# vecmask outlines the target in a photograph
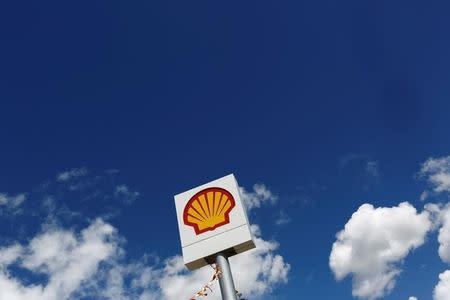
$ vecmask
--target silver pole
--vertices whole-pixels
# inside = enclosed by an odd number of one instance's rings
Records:
[[[236,290],[234,284],[232,275],[228,259],[224,254],[221,253],[216,256],[216,265],[218,266],[221,273],[219,277],[219,281],[222,297],[223,300],[237,300],[236,295]]]

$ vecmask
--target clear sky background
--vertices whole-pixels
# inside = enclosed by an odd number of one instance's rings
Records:
[[[248,299],[354,299],[351,292],[362,299],[431,299],[441,273],[442,298],[436,291],[435,300],[450,299],[450,277],[446,291],[443,272],[450,268],[448,194],[450,190],[450,27],[450,3],[446,1],[134,1],[2,1],[0,12],[0,300],[45,299],[185,299],[210,278],[210,268],[193,274],[183,269],[177,256],[181,254],[173,195],[233,172],[243,190],[261,249],[231,263],[240,276],[235,283]],[[347,227],[339,242],[335,234]],[[364,204],[365,213],[352,215]],[[335,260],[330,266],[333,243]],[[253,263],[255,269],[245,266],[245,261]]]

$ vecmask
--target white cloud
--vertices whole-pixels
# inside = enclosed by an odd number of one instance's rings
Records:
[[[96,275],[90,279],[89,286],[83,286],[83,291],[78,294],[98,299],[125,300],[145,300],[162,299],[169,300],[190,299],[211,277],[214,271],[208,266],[192,272],[186,269],[181,256],[170,257],[159,263],[150,264],[145,258],[130,264],[121,262],[121,256],[117,255],[110,258],[107,265],[97,271]],[[256,237],[255,241],[257,248],[230,258],[230,262],[237,289],[248,299],[262,299],[272,291],[275,287],[288,281],[290,266],[281,255],[275,253],[279,246],[276,241],[267,241],[261,238],[259,226],[253,225],[252,230]],[[213,291],[207,299],[217,300],[221,299],[219,285],[217,281],[212,287]],[[75,296],[69,299],[80,299]]]
[[[22,246],[18,244],[14,244],[14,245],[8,247],[0,248],[0,264],[1,268],[2,268],[9,265],[17,260],[21,255],[23,251],[23,247]]]
[[[410,296],[408,300],[418,300],[418,298],[413,296],[411,296],[411,298]]]
[[[190,273],[186,268],[180,255],[161,260],[157,259],[151,263],[145,254],[141,259],[131,261],[122,247],[124,239],[114,227],[100,219],[96,219],[81,231],[65,229],[60,226],[65,222],[59,222],[55,199],[48,196],[42,205],[49,215],[42,225],[42,231],[24,243],[13,243],[0,249],[0,299],[17,300],[57,300],[96,299],[127,300],[188,299],[210,279],[213,270],[208,266]],[[287,282],[290,266],[278,252],[278,242],[263,240],[259,226],[253,225],[252,230],[255,237],[256,249],[230,258],[231,266],[237,287],[247,299],[261,299],[268,295],[279,285]],[[258,207],[264,203],[274,203],[277,198],[263,185],[255,185],[252,192],[245,194],[252,208]],[[128,186],[120,185],[113,190],[121,197],[129,194],[137,196]],[[208,299],[220,299],[220,288],[216,282],[213,295]]]
[[[425,201],[429,196],[429,192],[427,191],[423,191],[420,196],[420,199],[421,201]]]
[[[450,263],[450,203],[445,206],[440,205],[436,204],[427,204],[426,209],[432,213],[434,220],[434,226],[439,228],[438,238],[439,246],[438,252],[441,259],[446,263]],[[434,300],[450,300],[450,270],[447,270],[439,275],[439,281],[434,290]]]
[[[287,215],[283,209],[281,209],[278,214],[277,218],[275,222],[275,224],[280,226],[285,225],[291,222],[292,221],[291,218]]]
[[[429,203],[425,205],[425,209],[429,214],[429,218],[432,222],[432,227],[431,229],[435,230],[439,228],[438,238],[439,246],[438,252],[441,259],[445,262],[450,263],[450,202],[445,206],[441,204]]]
[[[0,193],[0,210],[4,209],[0,213],[13,215],[17,214],[21,212],[21,210],[20,206],[25,202],[27,198],[26,194],[22,193],[12,196],[4,193]]]
[[[446,271],[440,274],[439,277],[439,282],[435,287],[433,296],[434,300],[450,300],[450,270],[446,270]]]
[[[145,258],[134,263],[125,263],[123,259],[126,253],[120,246],[121,238],[112,226],[99,219],[78,234],[72,231],[51,227],[35,237],[26,245],[15,244],[8,247],[0,248],[0,299],[17,300],[60,300],[92,298],[97,299],[124,300],[151,300],[162,299],[171,300],[188,299],[209,280],[213,272],[211,268],[205,267],[193,272],[188,271],[185,267],[181,256],[175,256],[164,260],[161,264],[157,263],[149,264]],[[287,282],[290,266],[276,251],[279,246],[277,242],[261,239],[259,226],[253,225],[252,230],[254,234],[257,248],[230,258],[237,289],[249,299],[260,299],[271,292],[276,286]],[[8,269],[14,266],[24,269],[32,273],[45,275],[47,280],[30,284],[24,283],[23,278],[13,277]],[[220,289],[218,283],[213,288],[214,292],[209,299],[220,299]]]
[[[450,155],[445,157],[437,158],[430,158],[422,164],[421,169],[419,175],[426,178],[431,187],[433,192],[437,194],[444,192],[450,193]],[[421,194],[421,200],[425,200],[430,194],[429,190]]]
[[[0,271],[0,299],[17,300],[62,300],[67,299],[88,280],[93,277],[98,270],[99,264],[113,255],[118,249],[115,229],[110,225],[100,220],[96,220],[88,227],[82,231],[79,236],[71,231],[59,229],[55,229],[44,232],[32,239],[27,246],[15,245],[0,250],[0,261],[3,267]],[[48,279],[46,284],[25,285],[19,278],[12,277],[7,268],[15,263],[20,267],[33,273],[46,275]]]
[[[26,195],[23,193],[18,194],[14,196],[10,196],[4,193],[0,193],[0,206],[7,206],[13,208],[15,208],[21,205],[26,199]]]
[[[441,226],[439,230],[438,238],[439,246],[439,255],[441,259],[445,262],[450,263],[450,206],[448,205],[439,211],[438,221]]]
[[[344,229],[337,234],[337,239],[332,248],[329,264],[337,280],[341,280],[347,276],[352,275],[353,288],[352,292],[354,296],[370,300],[382,297],[390,292],[395,285],[395,279],[401,272],[401,263],[411,250],[421,246],[424,242],[425,236],[432,226],[429,212],[425,210],[419,215],[415,208],[408,203],[404,202],[395,207],[387,207],[375,208],[369,204],[364,204],[355,212],[347,223]]]
[[[116,186],[114,194],[116,198],[120,198],[121,200],[127,204],[131,204],[132,203],[140,196],[140,193],[137,191],[132,190],[126,185],[123,184]]]
[[[85,294],[96,299],[107,299],[116,300],[114,299],[126,300],[161,299],[157,287],[157,283],[160,279],[161,273],[160,269],[155,269],[151,266],[149,266],[145,257],[136,262],[128,264],[120,262],[120,258],[117,257],[110,261],[110,264],[99,273],[95,281],[91,282],[92,283],[90,291]]]
[[[243,187],[240,187],[240,193],[244,204],[249,211],[254,208],[258,208],[262,205],[267,203],[274,204],[278,201],[278,196],[274,195],[264,184],[254,184],[253,187],[253,191],[249,192]]]
[[[57,175],[57,181],[62,182],[66,182],[78,177],[85,176],[87,173],[87,168],[83,167],[84,168],[74,168],[70,170],[62,172]]]

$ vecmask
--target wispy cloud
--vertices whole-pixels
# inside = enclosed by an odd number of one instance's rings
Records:
[[[66,182],[78,177],[85,176],[88,172],[87,168],[83,167],[81,168],[75,168],[62,172],[57,175],[57,181],[60,182]]]
[[[373,177],[378,177],[381,175],[380,170],[379,162],[373,159],[369,155],[363,154],[359,154],[351,153],[342,157],[339,161],[339,168],[344,169],[352,166],[358,168],[367,174]]]
[[[0,193],[0,212],[3,214],[8,214],[13,215],[17,214],[21,212],[21,205],[26,201],[27,197],[28,196],[24,193],[20,193],[12,196],[5,193]]]
[[[252,210],[252,209],[261,207],[262,205],[269,204],[275,204],[278,200],[278,196],[274,194],[263,184],[253,184],[253,191],[247,191],[244,187],[240,187],[240,193],[244,204],[248,210]]]
[[[22,193],[12,196],[9,195],[4,193],[0,193],[0,206],[7,206],[16,208],[17,207],[21,205],[26,199],[26,194]]]
[[[380,163],[372,158],[366,154],[359,154],[351,153],[342,157],[339,161],[339,169],[343,172],[347,172],[349,176],[354,178],[362,187],[366,191],[370,189],[370,187],[379,182],[381,177]]]
[[[281,226],[285,225],[291,222],[292,220],[286,213],[283,209],[281,209],[278,214],[275,223],[276,225]]]
[[[418,173],[419,177],[426,179],[430,187],[430,189],[423,192],[420,197],[422,201],[426,199],[433,194],[450,193],[450,156],[444,156],[446,157],[433,158],[429,158],[422,164],[421,169]]]
[[[127,204],[130,204],[134,202],[140,195],[139,191],[131,190],[131,188],[124,184],[119,184],[121,185],[116,186],[114,194],[114,196],[122,201]]]
[[[125,205],[130,205],[142,194],[129,185],[120,183],[116,170],[112,172],[108,171],[102,171],[96,172],[83,167],[61,172],[52,179],[46,180],[30,191],[26,193],[12,194],[0,193],[0,215],[15,218],[18,216],[30,218],[35,222],[40,222],[49,226],[62,223],[67,224],[100,217],[104,219],[109,219],[118,217]],[[90,209],[86,209],[92,201],[103,204],[94,210]],[[33,201],[27,201],[27,199],[33,199]],[[24,227],[23,223],[19,226]]]
[[[307,206],[314,206],[319,195],[327,190],[327,186],[324,185],[315,181],[313,181],[307,184],[297,185],[295,188],[295,194],[291,198],[290,204],[298,203]]]
[[[380,164],[376,161],[372,160],[367,160],[366,163],[366,170],[371,176],[376,177],[380,176],[379,165]]]

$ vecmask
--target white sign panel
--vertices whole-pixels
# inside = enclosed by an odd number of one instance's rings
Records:
[[[193,270],[214,262],[214,255],[220,252],[224,252],[229,256],[249,250],[255,247],[251,234],[246,213],[242,203],[237,182],[233,174],[232,174],[219,179],[174,196],[182,248],[184,262],[188,269]]]

